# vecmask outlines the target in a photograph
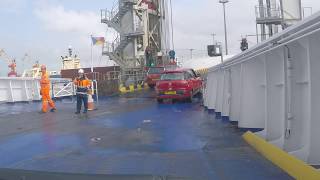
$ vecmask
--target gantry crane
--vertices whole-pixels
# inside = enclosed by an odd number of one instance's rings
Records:
[[[8,68],[9,66],[10,70],[8,74],[8,77],[17,77],[16,64],[16,60],[12,58],[9,57],[3,49],[0,49],[0,57],[3,57],[6,61],[8,64]]]

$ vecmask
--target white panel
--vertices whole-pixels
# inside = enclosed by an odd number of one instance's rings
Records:
[[[239,127],[244,128],[264,128],[265,124],[265,77],[264,62],[261,57],[257,57],[254,61],[248,61],[243,64],[243,82],[241,92],[241,112],[240,116]]]
[[[283,15],[285,22],[289,24],[293,24],[298,21],[301,20],[301,0],[282,0],[283,10]]]
[[[267,117],[265,130],[266,134],[266,140],[270,141],[281,148],[283,148],[285,127],[285,86],[285,78],[284,65],[285,61],[284,56],[285,51],[282,47],[266,54],[266,62],[267,72],[266,70],[267,79],[266,77],[267,83]]]
[[[24,84],[23,81],[13,80],[11,81],[12,89],[12,90],[14,101],[23,101],[23,88]]]
[[[231,80],[230,81],[231,76],[231,70],[229,69],[225,70],[224,71],[224,79],[223,96],[223,101],[222,116],[229,116],[230,114],[230,105],[231,89],[230,91],[231,85],[230,86]]]
[[[230,121],[239,121],[240,117],[240,108],[241,90],[241,65],[236,65],[231,68],[231,101],[230,99],[231,104],[230,113]]]
[[[311,116],[310,121],[311,119],[310,130],[310,140],[309,138],[310,149],[309,156],[307,160],[308,163],[313,164],[319,165],[320,163],[320,139],[319,141],[320,133],[320,110],[319,112],[320,104],[320,70],[319,72],[320,66],[320,60],[319,62],[320,53],[319,49],[320,45],[320,33],[315,33],[317,34],[313,35],[309,38],[310,40],[310,47],[309,45],[310,51],[309,50],[310,56],[310,74],[311,80],[310,84],[311,88]]]
[[[210,86],[211,91],[209,92],[208,93],[209,98],[208,105],[208,109],[214,109],[215,111],[216,107],[216,103],[217,91],[218,86],[217,85],[217,74],[219,73],[215,72],[214,73],[210,73],[210,77],[209,77],[211,82]]]
[[[307,132],[308,124],[310,122],[309,111],[310,113],[309,86],[310,86],[309,77],[308,67],[309,61],[307,48],[303,45],[307,42],[303,41],[293,43],[288,46],[290,50],[293,68],[292,71],[292,83],[291,90],[292,88],[291,100],[292,98],[291,106],[293,119],[290,122],[289,126],[291,130],[290,136],[285,139],[285,144],[284,149],[301,159],[306,161],[307,155],[306,146],[305,146],[308,140],[309,132]]]
[[[207,107],[208,107],[209,101],[209,93],[207,93],[212,91],[211,83],[212,85],[212,78],[210,78],[210,77],[212,73],[208,73],[206,81],[205,88],[203,94],[204,92],[203,96],[204,98],[203,102],[204,100],[204,106]]]
[[[7,81],[6,81],[2,79],[0,79],[0,102],[7,101],[8,99],[8,85]]]
[[[40,88],[38,79],[26,78],[8,78],[4,77],[6,78],[0,78],[0,102],[17,102],[21,101],[40,100],[41,98],[39,92],[39,88]]]
[[[32,81],[32,85],[33,89],[32,92],[33,96],[33,100],[39,100],[41,99],[40,92],[40,81],[38,80],[36,81]]]
[[[216,105],[216,112],[222,112],[223,102],[223,96],[224,80],[224,75],[223,70],[220,69],[217,74],[216,77],[217,75],[217,88]]]
[[[27,94],[27,100],[32,100],[33,98],[33,82],[31,81],[26,81],[27,92],[26,96]]]

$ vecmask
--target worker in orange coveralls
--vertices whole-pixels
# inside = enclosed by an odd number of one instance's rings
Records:
[[[49,76],[46,70],[46,66],[44,65],[42,65],[41,68],[41,72],[42,74],[40,82],[41,87],[40,92],[40,93],[42,97],[42,113],[46,113],[47,111],[47,109],[48,103],[51,108],[50,112],[51,111],[52,112],[56,111],[55,105],[50,96],[50,83]]]

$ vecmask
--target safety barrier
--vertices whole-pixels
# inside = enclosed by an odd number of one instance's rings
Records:
[[[0,102],[14,102],[25,101],[40,100],[40,91],[39,93],[40,85],[39,80],[33,79],[34,78],[29,78],[1,77],[0,80]]]
[[[51,93],[53,98],[57,98],[66,97],[72,96],[76,94],[75,88],[74,84],[71,79],[62,79],[59,78],[55,79],[51,79]]]
[[[30,101],[41,100],[40,89],[40,79],[28,77],[0,77],[0,102],[25,102]],[[57,98],[75,95],[74,85],[70,79],[52,78],[51,81],[51,95],[53,98]]]
[[[290,27],[266,41],[238,55],[231,58],[223,63],[209,69],[207,80],[206,88],[204,92],[204,104],[209,109],[213,109],[217,112],[221,112],[221,115],[229,117],[230,121],[238,122],[239,128],[253,128],[264,129],[256,134],[287,152],[304,161],[310,164],[320,165],[320,142],[318,138],[320,137],[320,120],[319,116],[320,100],[320,49],[320,12],[295,25]]]

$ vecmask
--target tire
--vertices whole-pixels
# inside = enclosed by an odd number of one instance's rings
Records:
[[[189,97],[185,100],[189,103],[192,103],[193,99],[192,101],[192,96]]]
[[[186,99],[188,103],[192,103],[193,93],[193,91],[191,91],[191,93],[190,97],[189,97]]]
[[[155,85],[149,85],[148,83],[149,88],[154,89]]]
[[[201,89],[197,92],[196,96],[197,98],[202,99],[203,97],[203,90]]]
[[[159,104],[163,103],[163,99],[157,99],[157,101]]]

